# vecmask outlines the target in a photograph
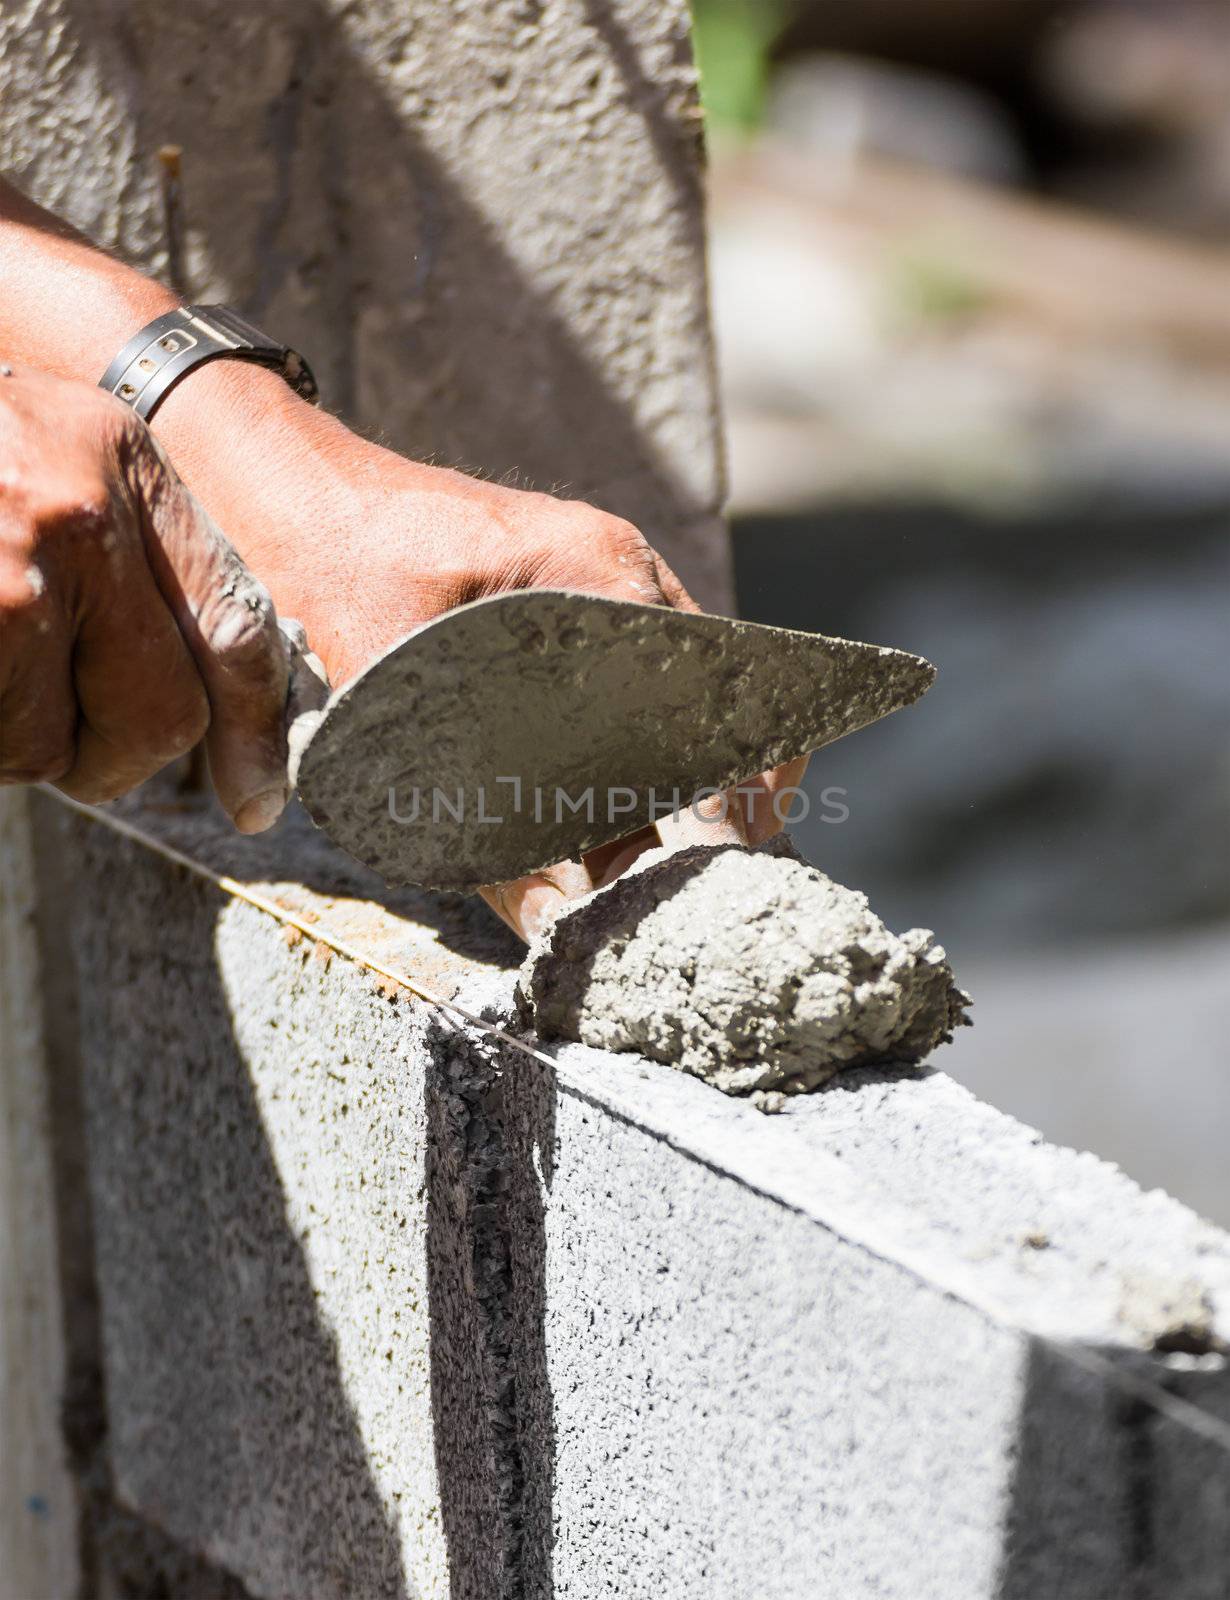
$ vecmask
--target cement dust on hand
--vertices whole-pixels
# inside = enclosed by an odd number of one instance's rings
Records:
[[[844,888],[801,859],[784,836],[753,849],[731,844],[649,852],[625,876],[564,909],[528,951],[517,986],[521,1017],[544,1040],[570,1040],[612,1051],[631,1051],[691,1073],[732,1094],[808,1092],[844,1068],[918,1062],[968,1020],[969,997],[956,987],[945,953],[927,929],[895,935],[873,914],[863,893]]]

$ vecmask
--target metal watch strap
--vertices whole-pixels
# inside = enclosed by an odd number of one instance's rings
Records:
[[[317,384],[308,364],[297,352],[276,343],[226,305],[180,306],[151,322],[125,345],[108,366],[98,385],[114,394],[147,420],[172,387],[195,368],[214,359],[229,358],[253,362],[279,372],[296,392],[314,404],[319,399]]]

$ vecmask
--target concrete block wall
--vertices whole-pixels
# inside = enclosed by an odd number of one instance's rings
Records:
[[[328,949],[331,934],[494,1023],[508,1024],[511,947],[475,907],[407,898],[398,916],[367,898],[373,885],[293,820],[258,847],[230,838],[210,818],[131,807],[142,843],[39,797],[42,854],[69,866],[85,903],[113,909],[65,932],[81,1016],[78,1074],[87,1141],[108,1500],[99,1561],[113,1560],[116,1520],[150,1571],[195,1562],[185,1595],[354,1596],[888,1596],[909,1600],[1185,1600],[1223,1595],[1230,1564],[1230,1238],[1091,1156],[1051,1148],[938,1073],[858,1073],[772,1117],[657,1064],[572,1047],[549,1053],[505,1043]],[[167,857],[169,845],[273,908],[261,911]]]

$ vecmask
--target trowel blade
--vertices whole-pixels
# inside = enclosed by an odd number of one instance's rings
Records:
[[[701,790],[725,788],[792,757],[807,753],[916,700],[933,682],[935,668],[917,656],[884,647],[571,592],[526,589],[475,601],[444,614],[403,639],[331,699],[297,766],[298,791],[310,816],[343,848],[393,883],[462,890],[519,877],[630,833]]]

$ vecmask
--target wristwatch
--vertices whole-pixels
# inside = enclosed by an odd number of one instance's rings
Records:
[[[266,336],[227,305],[182,306],[159,317],[129,340],[108,366],[99,383],[147,420],[173,386],[195,368],[214,359],[227,358],[253,362],[278,372],[299,395],[316,404],[320,394],[308,362],[296,352]]]

